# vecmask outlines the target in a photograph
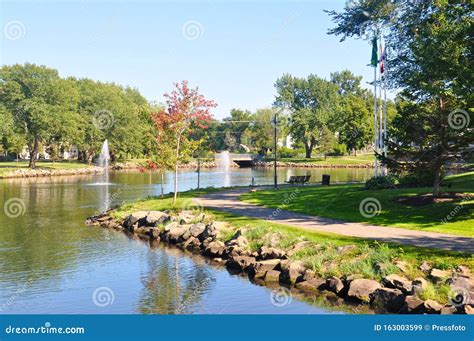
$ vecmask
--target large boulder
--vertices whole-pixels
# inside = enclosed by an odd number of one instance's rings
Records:
[[[290,261],[282,262],[282,266],[281,264],[282,269],[283,277],[282,276],[284,282],[291,284],[295,284],[298,282],[304,281],[303,280],[306,270],[306,268],[303,261],[297,260],[293,261]]]
[[[234,235],[226,244],[230,247],[238,247],[243,249],[248,247],[249,242],[248,242],[247,238],[244,237],[241,230],[238,230]]]
[[[428,299],[430,300],[426,300],[424,303],[425,312],[429,314],[440,314],[441,311],[443,307],[441,304],[434,300]]]
[[[265,273],[265,277],[264,278],[265,282],[279,282],[281,277],[281,272],[277,270],[269,270]]]
[[[417,277],[419,278],[415,278],[412,282],[412,290],[414,293],[418,293],[422,291],[427,288],[429,284],[427,280],[421,277]]]
[[[321,278],[315,278],[305,281],[299,282],[294,286],[297,288],[304,291],[311,291],[324,290],[327,288],[326,285],[326,280]]]
[[[140,219],[141,220],[145,219],[148,214],[148,211],[138,211],[131,214],[124,219],[123,226],[128,230],[132,232],[140,225],[138,223]]]
[[[167,213],[159,211],[149,211],[145,218],[146,227],[147,226],[156,226],[156,225],[165,223],[166,221],[170,220],[170,216]]]
[[[368,279],[355,279],[350,282],[347,297],[352,299],[361,301],[366,302],[370,302],[370,295],[376,290],[381,288],[381,285],[377,281]]]
[[[416,296],[412,295],[408,296],[406,296],[404,300],[405,306],[404,310],[408,313],[419,314],[424,312],[424,304],[423,300],[422,300]]]
[[[215,258],[216,257],[222,258],[225,254],[226,249],[224,243],[220,241],[211,241],[207,246],[204,251],[204,255]]]
[[[226,265],[231,270],[238,272],[247,271],[248,268],[256,264],[256,261],[254,257],[244,256],[236,256],[229,260]]]
[[[389,312],[394,312],[398,313],[403,309],[405,304],[404,300],[404,296],[401,290],[397,289],[385,288],[379,288],[369,295],[372,304],[376,306],[380,307]]]
[[[184,242],[183,247],[186,249],[190,251],[194,251],[199,249],[201,245],[201,243],[198,238],[191,236]]]
[[[281,259],[285,258],[286,254],[285,252],[279,249],[271,247],[262,246],[258,251],[259,255],[260,258],[264,260],[271,259],[277,259],[275,258]]]
[[[430,277],[431,277],[433,281],[437,282],[440,281],[445,280],[450,277],[451,273],[450,271],[433,268],[430,272]]]
[[[336,293],[334,294],[338,294],[344,289],[344,285],[342,281],[342,280],[337,277],[331,277],[327,279],[327,289],[330,291]]]
[[[412,282],[406,278],[398,275],[396,274],[392,274],[387,276],[382,279],[382,284],[386,287],[400,290],[404,293],[411,293],[412,289]]]
[[[206,225],[202,223],[198,223],[196,224],[192,224],[187,230],[182,237],[186,240],[190,237],[198,238],[198,237],[204,230],[206,226]]]
[[[255,264],[251,264],[248,268],[249,277],[252,278],[263,278],[265,275],[267,271],[274,270],[280,270],[280,260],[276,259],[271,259],[273,260],[267,260],[256,262]]]
[[[168,241],[172,243],[180,243],[184,241],[183,235],[188,231],[189,227],[190,226],[182,225],[172,229],[168,232],[167,237]]]

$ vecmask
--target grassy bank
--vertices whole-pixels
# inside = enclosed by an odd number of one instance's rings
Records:
[[[206,215],[214,220],[225,221],[229,223],[229,228],[221,233],[219,239],[224,242],[228,241],[239,228],[249,242],[248,246],[252,252],[263,246],[275,247],[288,252],[298,243],[305,242],[305,246],[289,256],[290,260],[302,260],[306,266],[322,277],[336,276],[342,278],[367,278],[379,280],[389,274],[399,274],[411,280],[421,277],[428,278],[427,274],[420,270],[420,265],[425,261],[432,267],[447,270],[454,270],[460,265],[464,265],[474,271],[474,259],[471,255],[463,253],[382,243],[344,236],[299,229],[294,227],[271,223],[267,221],[239,216],[216,211],[205,211]],[[203,208],[192,204],[191,198],[219,189],[207,189],[198,191],[190,191],[181,193],[176,206],[172,207],[172,198],[168,196],[163,199],[152,197],[123,205],[112,214],[115,218],[123,218],[133,212],[141,210],[179,210],[186,209],[203,210]],[[425,299],[434,299],[440,302],[447,302],[450,291],[448,286],[442,283],[430,283],[420,294]],[[404,263],[401,267],[399,262]]]
[[[84,163],[79,162],[75,161],[63,161],[59,162],[43,161],[37,161],[36,166],[37,169],[58,170],[73,169],[87,168],[91,166]],[[21,161],[17,162],[14,161],[10,162],[0,162],[0,176],[7,173],[17,170],[21,169],[25,170],[29,169],[28,166],[28,161]]]
[[[298,187],[299,193],[291,200],[286,200],[285,206],[282,201],[295,189],[290,187],[283,188],[277,191],[269,189],[243,195],[241,199],[248,202],[274,208],[278,207],[282,209],[298,212],[310,215],[331,218],[340,220],[403,228],[461,235],[474,237],[474,175],[474,171],[449,177],[445,180],[443,190],[449,192],[462,192],[471,194],[470,200],[459,200],[447,202],[440,202],[417,207],[394,202],[398,197],[429,193],[431,188],[423,188],[393,189],[381,190],[365,190],[363,185],[338,185],[326,187]],[[379,214],[372,217],[362,215],[358,205],[366,198],[375,198],[380,204]],[[453,216],[447,223],[442,222],[449,216]]]

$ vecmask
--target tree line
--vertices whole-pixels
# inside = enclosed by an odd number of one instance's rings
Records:
[[[42,146],[45,148],[54,160],[62,149],[67,149],[73,145],[78,148],[78,159],[90,163],[99,151],[102,143],[105,139],[109,139],[111,158],[115,160],[133,156],[147,155],[154,144],[154,136],[150,117],[153,107],[137,90],[111,83],[104,83],[84,78],[78,79],[73,77],[61,78],[56,70],[32,64],[4,66],[0,68],[0,120],[2,124],[2,137],[0,147],[4,153],[20,153],[26,144],[29,148],[30,167],[34,168]]]
[[[137,90],[112,83],[100,82],[85,78],[60,77],[57,70],[28,63],[23,65],[4,66],[0,68],[0,120],[2,124],[0,151],[4,154],[20,154],[26,145],[29,152],[30,167],[34,168],[40,152],[45,149],[53,160],[58,159],[61,152],[74,145],[78,150],[78,160],[91,163],[100,151],[101,143],[108,138],[112,161],[140,157],[156,159],[156,149],[164,146],[156,146],[156,128],[153,121],[154,114],[167,106],[148,102]],[[277,94],[274,106],[257,110],[253,113],[247,110],[231,109],[229,116],[220,121],[212,118],[207,124],[206,129],[193,129],[187,138],[198,143],[189,153],[194,154],[198,149],[203,156],[208,152],[227,150],[234,152],[250,152],[266,155],[273,150],[274,116],[278,118],[278,138],[283,139],[289,134],[292,138],[294,148],[305,150],[306,157],[310,157],[314,150],[324,153],[340,153],[346,150],[357,150],[371,143],[373,134],[371,121],[372,94],[360,86],[361,78],[346,70],[332,74],[329,81],[312,74],[306,78],[297,78],[285,73],[275,84]]]

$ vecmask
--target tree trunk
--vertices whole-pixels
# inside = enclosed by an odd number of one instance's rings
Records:
[[[176,155],[174,180],[174,191],[173,202],[173,206],[175,206],[177,198],[178,186],[178,169],[179,153],[180,143],[180,139],[181,133],[178,137],[176,149]]]
[[[354,148],[354,156],[357,157],[357,150],[358,149]]]
[[[305,157],[307,158],[311,158],[312,151],[313,147],[312,143],[305,143]]]
[[[441,175],[441,168],[439,165],[435,171],[435,177],[432,191],[433,197],[438,197],[440,193]]]
[[[34,169],[35,169],[39,146],[39,142],[38,138],[35,138],[34,140],[33,149],[30,154],[29,168]]]
[[[164,173],[165,172],[161,171],[161,198],[165,197],[164,196]]]

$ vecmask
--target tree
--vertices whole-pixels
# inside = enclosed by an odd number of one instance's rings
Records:
[[[337,111],[338,99],[337,95],[338,87],[330,81],[320,78],[315,75],[310,75],[306,78],[297,78],[285,73],[281,78],[277,80],[275,86],[277,90],[275,105],[289,111],[291,115],[291,122],[289,128],[291,135],[296,142],[300,142],[304,145],[306,158],[310,158],[313,150],[323,136],[323,128],[326,127],[334,132],[335,126],[335,114]]]
[[[381,31],[386,41],[388,55],[387,66],[390,86],[401,90],[399,98],[398,112],[393,124],[390,141],[386,141],[391,158],[381,158],[394,172],[408,171],[415,174],[423,174],[432,182],[434,196],[438,196],[446,164],[465,159],[469,144],[473,142],[472,124],[470,108],[473,102],[472,84],[474,80],[473,61],[472,29],[474,4],[470,1],[418,1],[401,0],[391,1],[360,0],[355,2],[341,13],[329,12],[337,26],[328,32],[342,36],[342,40],[351,36],[359,37],[372,31],[374,27],[384,27],[386,31]]]
[[[174,189],[173,206],[176,202],[178,189],[178,167],[179,161],[188,156],[193,149],[193,141],[188,138],[189,134],[195,129],[207,129],[206,123],[211,120],[210,110],[218,105],[214,101],[205,99],[205,97],[198,92],[198,88],[189,88],[187,81],[182,81],[181,85],[176,82],[174,90],[170,93],[164,93],[166,99],[167,109],[152,114],[152,119],[158,132],[158,143],[162,143],[167,145],[175,151],[172,160],[174,168]]]
[[[230,116],[223,119],[225,126],[226,141],[227,147],[233,151],[241,149],[242,142],[242,138],[247,130],[249,129],[251,121],[253,120],[252,114],[250,111],[237,109],[233,108],[230,113]]]
[[[0,69],[0,100],[13,115],[16,125],[27,135],[30,154],[30,167],[35,168],[40,143],[46,142],[65,124],[74,124],[74,121],[61,122],[61,112],[73,110],[77,93],[70,87],[70,83],[60,79],[56,70],[32,64],[18,65],[4,66]]]
[[[274,128],[272,122],[274,116],[277,110],[274,109],[258,109],[253,116],[254,123],[251,129],[251,138],[253,142],[253,146],[260,154],[264,155],[268,150],[273,148],[273,140]]]

